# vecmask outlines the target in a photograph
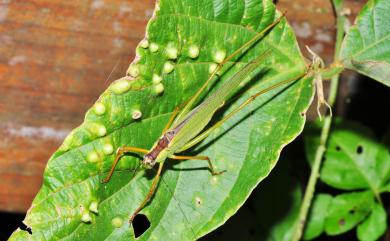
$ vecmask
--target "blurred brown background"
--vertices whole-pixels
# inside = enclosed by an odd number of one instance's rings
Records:
[[[40,186],[42,173],[49,156],[61,143],[69,131],[81,123],[85,112],[112,80],[124,75],[128,65],[134,57],[134,50],[139,40],[143,38],[146,24],[153,12],[154,0],[87,0],[83,1],[73,0],[0,0],[0,211],[25,212]],[[330,1],[320,0],[281,0],[276,2],[280,10],[288,10],[287,16],[297,35],[301,46],[308,45],[328,62],[332,61],[334,37],[334,18]],[[366,1],[348,0],[346,13],[350,13],[350,19],[353,19],[360,8]],[[342,90],[341,95],[346,95]]]

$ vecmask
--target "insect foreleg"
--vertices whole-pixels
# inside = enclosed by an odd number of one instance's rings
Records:
[[[132,152],[132,153],[136,152],[141,153],[146,153],[150,152],[146,149],[134,147],[120,147],[119,149],[118,147],[116,154],[115,159],[108,175],[102,182],[105,183],[107,183],[111,178],[115,169],[115,168],[119,161],[122,155],[126,153]]]
[[[209,157],[205,156],[178,156],[174,155],[169,158],[176,160],[182,160],[180,161],[187,160],[204,160],[208,162],[209,168],[212,175],[219,175],[225,172],[227,170],[219,171],[220,172],[215,171],[215,169]]]

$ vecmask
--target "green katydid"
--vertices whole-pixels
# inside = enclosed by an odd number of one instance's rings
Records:
[[[225,171],[216,172],[210,159],[206,156],[179,156],[174,154],[180,153],[192,147],[207,137],[211,132],[217,128],[260,95],[278,87],[286,84],[301,78],[304,74],[288,80],[282,81],[258,92],[245,101],[241,105],[208,129],[202,132],[203,129],[208,125],[215,113],[225,102],[231,93],[242,83],[253,78],[255,74],[259,73],[259,63],[269,52],[264,53],[251,62],[247,64],[234,75],[220,86],[217,90],[197,106],[193,108],[200,95],[211,82],[224,65],[235,56],[245,51],[253,45],[282,20],[284,14],[261,32],[257,33],[254,37],[223,60],[211,74],[207,80],[179,112],[179,108],[176,108],[164,129],[161,136],[155,143],[150,150],[136,147],[122,147],[118,148],[114,162],[108,175],[102,182],[108,182],[113,174],[116,166],[121,157],[124,153],[131,152],[143,153],[144,155],[142,163],[144,167],[149,169],[158,164],[158,170],[147,195],[139,206],[133,213],[130,219],[130,223],[148,202],[155,192],[164,164],[167,159],[184,160],[202,160],[207,161],[212,175],[219,175]]]

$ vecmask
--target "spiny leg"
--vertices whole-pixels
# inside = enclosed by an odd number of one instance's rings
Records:
[[[180,160],[206,160],[208,163],[210,171],[212,175],[219,175],[225,172],[226,172],[226,170],[220,171],[219,172],[215,171],[215,169],[209,157],[205,156],[178,156],[174,155],[170,157],[171,159]]]
[[[119,161],[121,157],[124,153],[133,152],[145,153],[145,154],[149,152],[148,150],[142,148],[132,147],[119,147],[117,150],[116,154],[115,159],[108,175],[102,182],[105,183],[107,183],[111,178],[115,169],[115,168]]]
[[[164,162],[160,162],[158,168],[157,173],[153,181],[149,191],[147,195],[139,206],[134,212],[131,217],[129,221],[131,224],[137,214],[141,211],[148,202],[155,192],[162,170]]]

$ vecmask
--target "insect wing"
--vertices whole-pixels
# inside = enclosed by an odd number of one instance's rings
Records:
[[[246,65],[225,82],[211,95],[199,105],[185,116],[182,121],[171,129],[175,134],[169,146],[173,152],[180,149],[189,141],[201,132],[210,121],[214,114],[225,101],[231,93],[236,90],[240,83],[250,80],[259,73],[262,69],[259,63],[268,52],[267,52]]]

